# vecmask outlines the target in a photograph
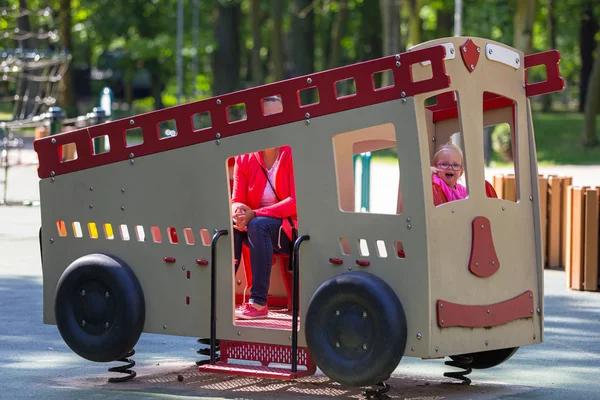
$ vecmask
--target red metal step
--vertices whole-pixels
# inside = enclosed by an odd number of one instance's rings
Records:
[[[298,359],[297,357],[298,372],[291,372],[291,346],[276,345],[257,343],[237,342],[220,340],[220,345],[221,361],[214,364],[208,364],[199,366],[199,372],[205,372],[255,377],[272,379],[289,380],[304,376],[313,375],[316,370],[316,366],[312,360],[307,348],[298,348]],[[249,365],[229,362],[232,360],[243,361],[258,361],[262,365]],[[275,367],[269,365],[274,364],[279,364],[290,365],[288,368],[279,366]]]

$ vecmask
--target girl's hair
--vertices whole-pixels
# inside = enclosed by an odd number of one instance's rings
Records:
[[[457,146],[456,145],[451,143],[448,143],[441,146],[440,147],[434,155],[432,160],[432,164],[433,166],[437,165],[438,159],[439,159],[439,155],[444,151],[453,151],[460,155],[461,160],[461,164],[464,159],[463,153],[461,149]]]
[[[434,175],[441,171],[437,169],[437,165],[440,154],[444,151],[454,151],[459,155],[461,159],[461,163],[463,163],[464,158],[462,150],[457,146],[452,143],[448,143],[439,147],[439,148],[433,157],[431,170]],[[461,175],[462,177],[462,172]]]

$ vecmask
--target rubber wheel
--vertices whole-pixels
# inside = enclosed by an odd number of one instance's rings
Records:
[[[122,261],[114,257],[102,254],[90,254],[76,260],[64,271],[57,285],[55,297],[55,314],[58,329],[64,341],[76,354],[90,361],[109,362],[123,358],[135,346],[142,332],[145,320],[145,303],[141,285],[132,270]]]
[[[387,283],[374,275],[363,272],[351,272],[336,276],[322,283],[311,298],[307,311],[305,330],[307,344],[311,355],[318,367],[330,378],[345,385],[358,386],[376,385],[388,379],[401,360],[407,341],[407,327],[405,314],[399,299]]]
[[[468,366],[474,369],[486,369],[494,367],[506,361],[510,358],[515,354],[519,347],[513,348],[507,348],[467,354],[464,356],[472,357],[473,359],[472,363]]]

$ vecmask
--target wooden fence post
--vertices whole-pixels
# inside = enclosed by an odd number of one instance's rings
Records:
[[[598,261],[599,225],[600,189],[596,188],[592,188],[585,191],[584,220],[584,232],[585,236],[584,241],[583,270],[583,289],[587,291],[596,291],[598,288],[598,270],[599,266]]]

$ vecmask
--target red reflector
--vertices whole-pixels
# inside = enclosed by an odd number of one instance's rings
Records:
[[[404,250],[400,250],[398,253],[398,257],[401,258],[405,258],[405,254]]]
[[[329,261],[330,263],[335,265],[339,265],[343,264],[343,260],[338,258],[330,258]]]
[[[370,262],[367,260],[357,260],[356,263],[360,266],[361,266],[365,267],[370,266]]]
[[[177,260],[173,257],[164,257],[163,260],[165,263],[175,263],[176,261]]]
[[[198,265],[205,266],[209,264],[208,260],[197,259],[196,262]]]
[[[190,271],[187,271],[187,279],[190,279],[191,274]]]
[[[186,304],[189,305],[190,303],[190,297],[188,296],[186,296]]]

